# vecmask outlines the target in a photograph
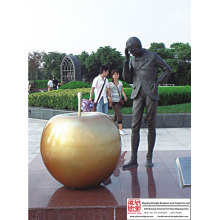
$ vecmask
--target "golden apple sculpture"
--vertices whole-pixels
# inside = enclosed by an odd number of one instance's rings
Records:
[[[64,185],[75,188],[84,188],[96,186],[106,180],[113,172],[117,165],[120,156],[121,146],[121,141],[118,129],[110,117],[103,113],[95,112],[81,112],[80,107],[78,113],[61,114],[53,117],[48,121],[43,130],[41,138],[41,144],[40,148],[43,161],[48,170],[54,178]]]

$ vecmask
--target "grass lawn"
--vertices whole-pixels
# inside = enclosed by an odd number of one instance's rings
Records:
[[[180,104],[164,106],[158,106],[157,109],[157,113],[191,113],[191,103],[183,103],[185,104]],[[125,114],[132,114],[132,108],[130,107],[123,107],[122,109],[122,113]],[[110,114],[114,114],[113,110],[111,109],[109,109],[108,113]]]

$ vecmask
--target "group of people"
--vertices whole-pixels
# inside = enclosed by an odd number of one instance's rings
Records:
[[[53,81],[50,76],[48,83],[47,82],[48,87],[48,91],[57,90],[58,89],[58,85],[59,81],[55,78],[57,77],[53,77]]]
[[[146,121],[148,125],[148,148],[145,167],[153,167],[152,159],[156,136],[156,112],[159,98],[158,89],[159,84],[162,84],[167,81],[172,72],[169,66],[157,53],[151,52],[143,48],[140,40],[136,37],[131,37],[126,41],[125,58],[122,75],[124,80],[125,81],[132,84],[132,88],[131,99],[133,100],[131,134],[131,157],[129,162],[123,166],[123,169],[130,169],[138,166],[137,159],[137,155],[140,139],[140,131],[143,113],[146,107]],[[112,70],[111,74],[112,80],[110,84],[106,78],[109,73],[109,68],[101,65],[99,74],[93,81],[92,88],[90,94],[90,102],[92,99],[93,92],[95,92],[95,101],[97,104],[97,111],[107,114],[108,112],[108,101],[115,113],[114,119],[118,122],[120,134],[124,134],[122,127],[122,119],[120,99],[122,94],[126,102],[127,98],[123,90],[122,82],[118,81],[119,75],[118,70]],[[157,74],[157,67],[161,68],[163,72],[158,78]],[[129,57],[131,53],[132,57]]]
[[[122,106],[120,102],[120,100],[123,94],[124,100],[125,101],[127,101],[127,98],[124,92],[123,88],[123,84],[118,80],[119,78],[119,74],[118,70],[115,69],[111,71],[111,74],[112,82],[108,83],[107,77],[109,73],[109,67],[105,66],[106,65],[101,65],[100,69],[99,74],[98,76],[94,78],[90,94],[90,99],[88,100],[92,101],[93,92],[94,94],[95,92],[95,97],[94,102],[97,103],[97,110],[98,112],[102,112],[106,114],[108,114],[108,105],[111,106],[114,111],[114,121],[117,121],[119,127],[119,131],[121,135],[127,134],[123,131],[122,126],[122,115],[121,110]]]

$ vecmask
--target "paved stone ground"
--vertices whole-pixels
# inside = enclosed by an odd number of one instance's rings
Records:
[[[191,148],[191,128],[157,128],[157,135],[156,139],[155,150],[190,150]],[[41,134],[44,127],[48,120],[45,120],[29,118],[28,129],[28,158],[29,164],[40,152],[40,144]],[[123,129],[126,131],[127,135],[123,136],[121,136],[122,138],[122,151],[130,151],[130,149],[131,129]],[[146,151],[147,149],[147,129],[141,129],[140,136],[140,141],[139,150],[142,151]]]

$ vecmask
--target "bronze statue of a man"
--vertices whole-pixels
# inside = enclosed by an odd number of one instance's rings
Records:
[[[148,124],[148,152],[146,158],[146,167],[152,167],[153,165],[152,161],[154,145],[155,145],[156,131],[155,127],[156,121],[156,111],[159,98],[158,93],[158,85],[165,82],[171,74],[172,72],[169,66],[163,61],[159,55],[153,52],[148,51],[142,47],[141,43],[139,39],[135,37],[132,37],[127,40],[126,44],[125,55],[125,59],[123,73],[123,77],[125,81],[129,83],[133,83],[133,88],[131,96],[131,99],[133,99],[132,122],[131,147],[131,158],[129,162],[123,166],[123,169],[129,169],[138,166],[137,159],[137,154],[139,143],[140,137],[140,133],[139,135],[141,125],[142,117],[144,110],[145,105],[146,107],[146,120]],[[156,67],[162,68],[163,72],[158,79],[157,74]],[[134,56],[130,58],[130,52]]]

